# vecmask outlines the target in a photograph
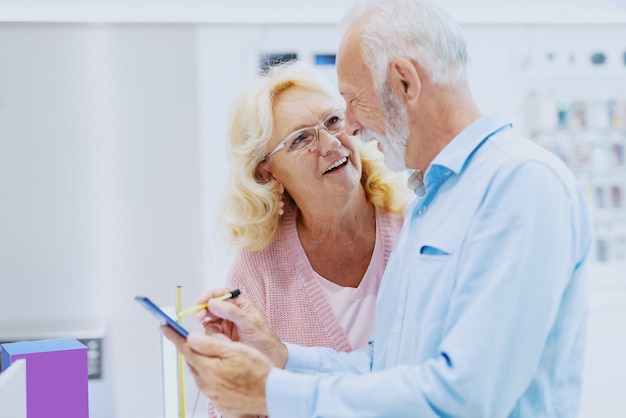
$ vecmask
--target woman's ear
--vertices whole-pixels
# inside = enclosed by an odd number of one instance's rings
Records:
[[[418,99],[421,91],[422,85],[418,69],[412,61],[405,58],[395,58],[390,61],[388,75],[388,82],[393,93],[402,101],[408,105],[414,104]]]
[[[258,180],[263,183],[268,183],[273,180],[273,175],[269,169],[269,165],[265,162],[262,162],[257,165],[255,175],[257,180]]]

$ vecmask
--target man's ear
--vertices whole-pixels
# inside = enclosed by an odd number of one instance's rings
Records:
[[[255,176],[258,181],[266,184],[272,181],[273,177],[272,173],[269,169],[269,165],[265,162],[262,162],[257,165],[256,170]]]
[[[388,75],[388,82],[394,94],[407,105],[412,105],[417,101],[421,92],[422,84],[418,70],[413,62],[405,58],[395,58],[390,61]]]

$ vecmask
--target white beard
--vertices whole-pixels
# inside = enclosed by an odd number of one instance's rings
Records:
[[[408,117],[406,109],[399,100],[391,92],[385,91],[382,96],[383,111],[386,121],[387,134],[382,135],[368,129],[362,129],[361,136],[365,142],[376,140],[382,145],[385,163],[390,170],[397,172],[406,170],[405,155],[409,134],[409,128]]]

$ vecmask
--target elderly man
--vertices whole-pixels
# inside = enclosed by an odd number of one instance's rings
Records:
[[[208,292],[209,335],[192,334],[186,341],[167,328],[161,328],[184,355],[200,387],[224,414],[268,414],[273,417],[370,417],[374,416],[463,417],[576,417],[581,388],[587,307],[583,266],[592,244],[592,228],[585,200],[571,173],[555,156],[513,132],[510,124],[498,115],[483,116],[472,98],[466,75],[467,49],[459,26],[438,8],[422,0],[386,0],[357,5],[350,11],[337,57],[339,89],[346,102],[346,133],[378,142],[388,166],[396,170],[413,169],[409,184],[418,197],[407,210],[404,226],[387,266],[378,297],[375,330],[369,349],[348,353],[283,344],[245,298],[229,301],[209,300],[221,291]]]

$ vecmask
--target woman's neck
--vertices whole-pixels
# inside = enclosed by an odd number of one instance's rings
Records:
[[[313,269],[322,277],[340,286],[347,287],[358,287],[370,263],[376,240],[376,211],[375,206],[364,199],[364,203],[341,211],[332,212],[326,211],[323,216],[316,217],[312,219],[304,217],[300,212],[297,219],[297,229],[301,244]]]

